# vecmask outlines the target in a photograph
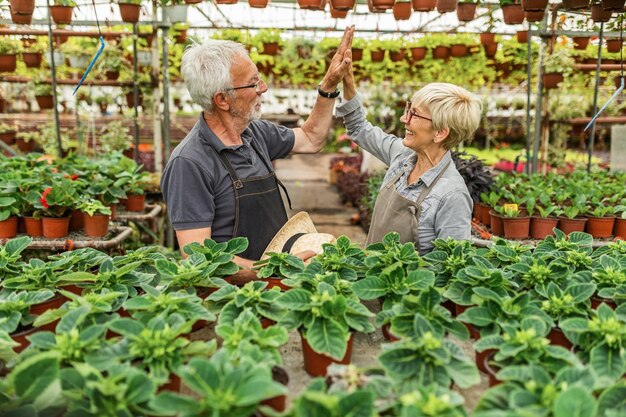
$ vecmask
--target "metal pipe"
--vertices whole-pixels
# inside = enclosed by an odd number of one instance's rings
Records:
[[[530,137],[531,133],[531,119],[530,115],[531,103],[531,96],[532,90],[531,86],[532,74],[532,59],[531,40],[533,32],[532,27],[529,22],[527,49],[527,92],[526,115],[526,163],[525,170],[526,174],[530,174],[530,149],[531,141]]]
[[[543,85],[542,79],[543,71],[543,52],[545,40],[542,39],[542,41],[539,46],[539,51],[537,67],[538,68],[537,75],[537,93],[535,109],[535,125],[533,149],[532,162],[532,173],[536,173],[538,166],[538,154],[541,137],[542,115]]]
[[[54,44],[52,30],[52,22],[50,10],[50,4],[48,0],[47,4],[48,16],[47,25],[48,23],[48,36],[50,51],[50,60],[52,88],[53,108],[56,128],[57,152],[59,158],[63,158],[63,153],[60,128],[60,119],[58,109],[58,104],[56,74],[56,68],[54,56]]]
[[[592,113],[594,116],[597,112],[597,104],[600,81],[600,68],[602,64],[602,48],[599,46],[598,51],[597,62],[595,78],[595,83],[593,103]],[[595,140],[596,122],[594,121],[591,127],[591,132],[588,147],[588,157],[587,172],[589,173],[591,169],[593,150]],[[600,28],[599,39],[599,45],[602,45],[603,38],[603,34],[604,22],[601,22]]]
[[[138,151],[139,143],[139,135],[138,112],[139,93],[138,80],[137,38],[137,23],[133,23],[132,28],[133,26],[133,107],[134,111],[133,116],[133,125],[134,151],[133,156],[135,161],[139,164],[139,155]]]

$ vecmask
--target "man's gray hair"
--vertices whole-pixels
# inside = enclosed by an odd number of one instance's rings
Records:
[[[238,55],[247,56],[247,52],[242,44],[231,41],[210,39],[201,44],[193,43],[187,47],[182,57],[181,72],[186,86],[193,100],[209,113],[213,111],[213,97],[215,93],[232,87],[231,70],[233,59]]]

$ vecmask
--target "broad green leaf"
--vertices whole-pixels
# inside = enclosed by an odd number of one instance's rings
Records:
[[[341,360],[344,356],[346,352],[348,339],[349,335],[334,320],[317,318],[310,327],[306,330],[305,337],[311,347],[315,352],[324,354],[336,360]]]
[[[597,402],[590,392],[581,387],[572,387],[559,394],[554,403],[553,409],[554,417],[594,417],[597,409]]]

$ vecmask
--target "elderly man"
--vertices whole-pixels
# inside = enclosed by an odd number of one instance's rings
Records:
[[[318,88],[318,98],[307,121],[299,128],[291,129],[261,120],[261,96],[269,89],[242,44],[229,41],[212,40],[188,47],[183,56],[181,71],[187,88],[193,100],[203,107],[199,120],[183,141],[175,148],[164,171],[161,184],[170,220],[181,248],[192,242],[203,242],[207,237],[219,242],[236,237],[248,237],[249,247],[236,261],[242,268],[250,268],[254,260],[258,260],[271,239],[288,220],[279,189],[280,184],[272,167],[272,160],[286,157],[290,153],[315,153],[322,149],[332,122],[332,113],[335,99],[339,94],[337,87],[347,73],[351,63],[351,44],[354,27],[348,27],[323,79]],[[313,255],[309,253],[300,255],[304,258]]]

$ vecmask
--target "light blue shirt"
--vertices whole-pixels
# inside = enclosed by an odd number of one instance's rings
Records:
[[[387,133],[367,121],[360,97],[358,93],[354,98],[337,106],[336,113],[338,117],[343,117],[348,135],[361,147],[389,166],[383,181],[383,186],[398,175],[401,170],[402,174],[396,185],[396,189],[399,194],[412,201],[416,201],[425,185],[430,185],[451,159],[450,151],[446,152],[442,160],[422,175],[416,183],[408,185],[408,176],[415,166],[417,159],[416,153],[403,145],[402,139]],[[463,178],[456,169],[455,164],[451,163],[424,201],[418,227],[420,244],[420,255],[433,251],[433,239],[452,237],[459,240],[469,240],[471,236],[471,220],[473,204]]]

